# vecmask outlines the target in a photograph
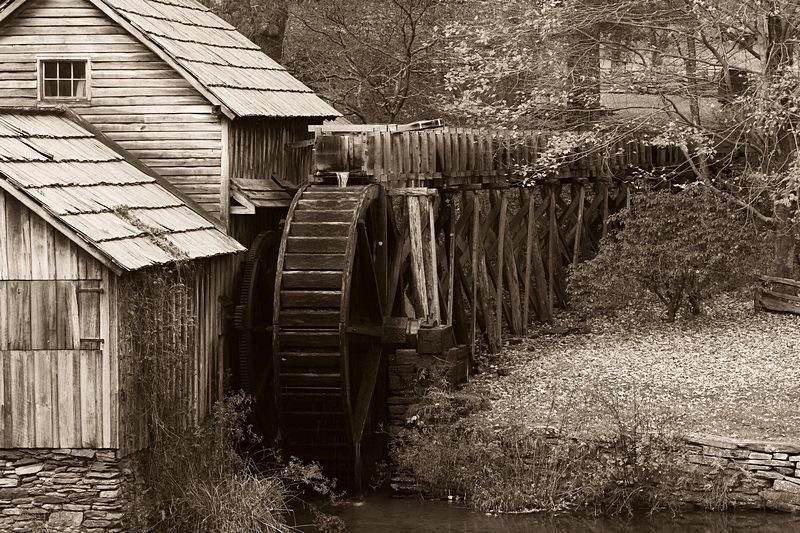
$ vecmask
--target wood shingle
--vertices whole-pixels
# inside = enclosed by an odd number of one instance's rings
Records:
[[[83,242],[98,251],[120,269],[131,271],[155,265],[236,253],[245,250],[237,242],[217,229],[215,225],[190,207],[181,195],[168,189],[160,179],[136,167],[124,154],[114,150],[111,142],[86,129],[65,112],[51,111],[26,112],[0,109],[0,186],[8,193],[31,201],[73,231]]]

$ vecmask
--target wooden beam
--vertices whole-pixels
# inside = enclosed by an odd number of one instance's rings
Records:
[[[534,217],[535,209],[533,198],[529,190],[523,189],[521,194],[523,199],[527,200],[527,210],[528,214],[527,225],[527,235],[525,261],[524,299],[523,302],[523,331],[527,335],[529,324],[530,288],[532,277],[531,266],[532,268],[532,249],[535,245],[538,250],[539,243],[534,241],[535,221]]]
[[[549,196],[549,223],[548,246],[548,297],[547,301],[548,307],[548,312],[552,314],[554,307],[556,279],[555,281],[557,255],[559,252],[559,244],[557,240],[560,239],[556,215],[557,200],[556,199],[557,189],[561,189],[559,184],[551,184],[548,186]]]
[[[455,271],[455,251],[456,241],[455,237],[456,215],[456,199],[455,195],[450,195],[450,202],[449,238],[448,244],[449,244],[448,270],[449,274],[448,279],[447,316],[447,324],[453,327],[454,309]]]
[[[419,201],[418,197],[414,196],[407,196],[408,219],[411,249],[411,267],[415,296],[418,300],[419,310],[423,316],[418,318],[427,319],[430,315],[429,301],[426,289],[425,263],[423,245],[422,225]]]
[[[573,267],[577,267],[579,263],[581,254],[581,239],[583,232],[585,201],[585,184],[583,180],[578,182],[577,187],[579,188],[577,198],[578,206],[576,226],[573,253]]]
[[[15,0],[12,2],[0,12],[0,23],[15,14],[18,9],[24,4],[25,4],[27,0]]]
[[[227,234],[230,234],[231,176],[232,155],[230,134],[231,122],[228,117],[220,117],[221,137],[221,170],[220,193],[220,221]]]
[[[427,246],[424,247],[424,255],[426,282],[426,291],[428,295],[430,312],[429,321],[430,325],[439,325],[441,322],[441,309],[439,291],[439,278],[437,265],[438,261],[437,254],[437,234],[434,214],[436,197],[429,197],[427,198],[420,198],[418,202],[423,202],[427,209],[428,227],[426,231],[427,239]]]
[[[391,208],[388,201],[385,187],[381,187],[378,198],[378,207],[376,228],[378,240],[376,253],[375,266],[377,272],[379,289],[385,316],[391,315],[391,302],[389,301],[388,286],[389,285],[388,278],[389,254],[388,246],[389,236],[389,211]]]
[[[478,283],[479,274],[478,273],[478,256],[480,244],[480,200],[476,192],[472,192],[472,202],[473,206],[472,213],[473,218],[472,231],[472,252],[471,256],[472,288],[472,308],[471,341],[471,354],[476,354],[477,301]],[[486,317],[487,329],[488,330],[489,317]]]
[[[503,281],[504,277],[504,269],[506,225],[508,202],[506,191],[501,191],[500,206],[498,220],[497,255],[496,299],[495,303],[496,311],[497,331],[502,333],[503,313],[504,287]]]
[[[375,353],[364,362],[364,369],[353,414],[352,434],[353,442],[358,444],[362,440],[367,418],[374,394],[378,379],[382,359],[379,350]]]

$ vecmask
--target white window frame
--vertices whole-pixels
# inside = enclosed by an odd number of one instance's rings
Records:
[[[91,81],[92,63],[90,57],[80,56],[45,56],[41,57],[37,57],[37,101],[46,103],[90,102],[91,98],[91,91],[92,85]],[[85,62],[86,86],[85,95],[81,97],[59,97],[45,96],[44,63],[51,62]]]

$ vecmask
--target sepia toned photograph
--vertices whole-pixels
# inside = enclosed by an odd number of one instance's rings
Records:
[[[800,533],[800,0],[0,0],[0,533]]]

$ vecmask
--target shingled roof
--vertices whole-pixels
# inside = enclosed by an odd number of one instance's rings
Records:
[[[330,118],[341,116],[336,110],[320,98],[309,88],[290,74],[286,69],[263,53],[260,48],[203,5],[193,0],[89,0],[97,7],[127,29],[160,56],[170,62],[214,103],[222,105],[231,117],[262,117],[289,118],[293,117]],[[24,4],[25,0],[0,0],[0,21]]]
[[[91,132],[67,111],[28,112],[0,109],[0,187],[34,209],[39,208],[67,230],[68,236],[78,239],[122,270],[133,271],[150,266],[235,253],[245,250],[242,246],[216,228],[212,222],[190,207],[190,201],[169,190],[169,186],[113,148],[113,143]]]
[[[193,0],[101,0],[184,68],[224,105],[239,117],[256,116],[281,117],[334,117],[340,114],[315,94],[312,90],[288,73],[286,69],[263,53],[260,48],[203,5]]]

